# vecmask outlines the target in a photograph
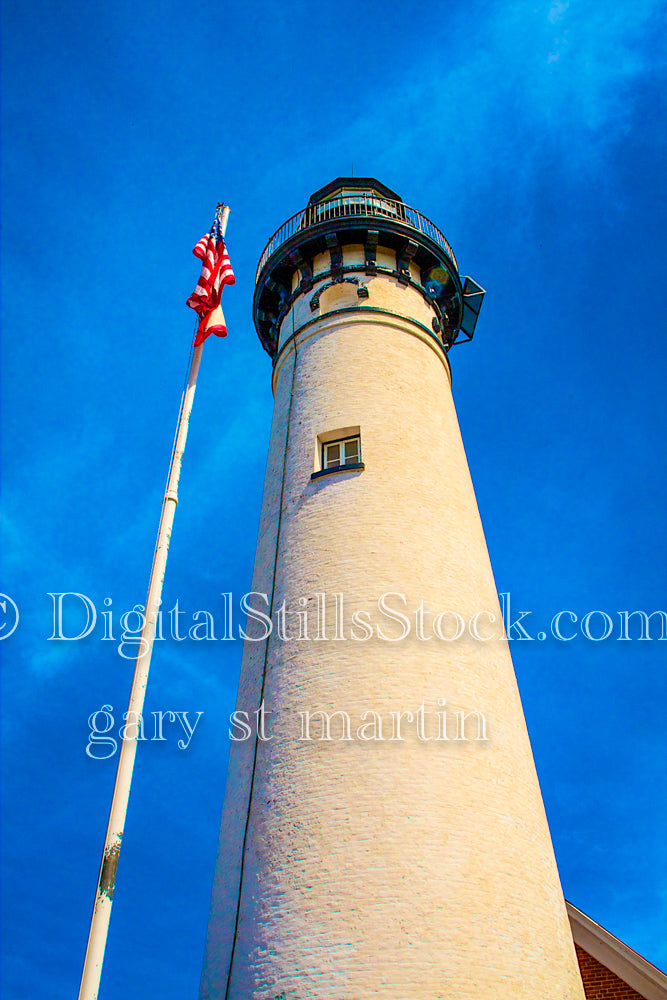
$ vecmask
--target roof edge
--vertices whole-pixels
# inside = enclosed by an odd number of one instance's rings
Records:
[[[667,1000],[667,975],[646,959],[566,900],[566,907],[573,937],[575,943],[640,994],[647,1000]]]
[[[395,192],[374,178],[366,177],[339,177],[315,192],[309,198],[308,205],[314,204],[325,199],[336,190],[341,187],[356,189],[357,188],[371,188],[377,191],[380,195],[395,201],[402,202],[402,198]]]

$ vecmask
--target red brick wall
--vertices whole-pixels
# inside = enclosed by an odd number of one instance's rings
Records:
[[[575,946],[585,992],[586,1000],[644,1000],[643,996],[630,987],[626,983],[576,944]]]

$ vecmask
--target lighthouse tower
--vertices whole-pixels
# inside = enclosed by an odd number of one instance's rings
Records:
[[[239,689],[200,997],[206,1000],[561,1000],[584,995],[485,541],[452,399],[449,349],[472,336],[484,293],[471,278],[461,278],[453,251],[435,225],[373,178],[340,178],[323,188],[270,239],[258,265],[253,314],[261,342],[272,359],[275,402],[249,616]]]

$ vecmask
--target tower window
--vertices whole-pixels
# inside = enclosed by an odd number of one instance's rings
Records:
[[[354,437],[341,441],[337,441],[323,444],[322,465],[323,470],[351,464],[358,464],[360,461],[360,437]]]
[[[330,432],[325,436],[332,439],[325,440],[319,439],[319,469],[313,473],[312,478],[317,478],[332,473],[356,470],[360,470],[364,468],[361,458],[360,433],[343,437],[336,437]]]

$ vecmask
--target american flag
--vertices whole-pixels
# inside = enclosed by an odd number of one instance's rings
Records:
[[[196,311],[199,317],[199,323],[195,340],[195,345],[201,344],[211,334],[223,337],[228,334],[220,305],[221,294],[224,286],[234,284],[235,278],[226,249],[221,229],[220,215],[218,211],[209,233],[202,237],[193,249],[193,254],[202,260],[202,270],[195,290],[187,300],[187,305]]]

